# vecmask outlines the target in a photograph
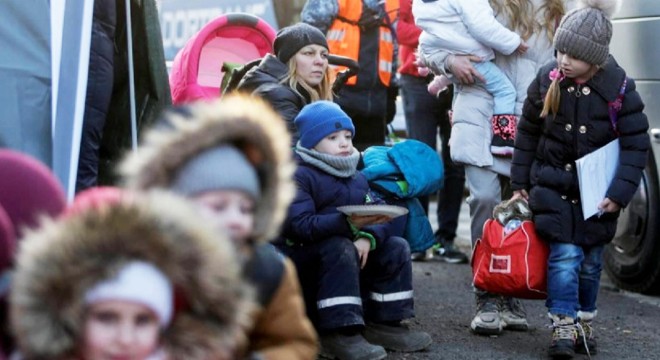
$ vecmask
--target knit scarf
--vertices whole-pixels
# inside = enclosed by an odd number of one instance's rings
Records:
[[[304,148],[298,144],[295,150],[301,157],[305,163],[307,163],[334,176],[342,178],[348,178],[353,176],[357,171],[357,166],[360,156],[360,154],[355,148],[350,156],[336,156],[318,152],[316,150]]]

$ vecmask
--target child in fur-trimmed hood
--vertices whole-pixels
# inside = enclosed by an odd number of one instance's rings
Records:
[[[147,195],[133,195],[128,200],[72,213],[58,220],[48,220],[21,240],[11,294],[11,323],[21,357],[25,359],[70,359],[95,360],[110,356],[134,359],[232,359],[236,349],[244,340],[242,330],[249,322],[248,314],[253,305],[252,289],[240,280],[240,268],[233,248],[225,241],[217,241],[219,235],[200,220],[189,202],[169,194],[156,193]]]
[[[263,100],[242,95],[228,95],[212,103],[197,103],[166,114],[165,123],[146,134],[139,153],[129,156],[121,166],[126,186],[136,190],[156,188],[166,189],[185,196],[200,204],[201,215],[217,226],[220,232],[228,231],[241,254],[245,279],[256,287],[260,306],[252,315],[254,326],[247,330],[250,340],[246,352],[250,358],[273,360],[315,360],[318,351],[317,336],[306,314],[295,267],[291,261],[276,250],[268,241],[276,237],[295,190],[292,179],[294,164],[291,158],[290,137],[283,121]]]

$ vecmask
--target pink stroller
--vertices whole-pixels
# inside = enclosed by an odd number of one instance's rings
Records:
[[[221,85],[223,81],[223,64],[227,63],[244,64],[256,59],[261,58],[272,51],[272,47],[276,34],[275,30],[263,20],[253,15],[242,13],[231,13],[220,16],[206,25],[186,43],[185,47],[178,52],[173,62],[169,78],[173,104],[180,104],[197,100],[217,98],[221,95]]]

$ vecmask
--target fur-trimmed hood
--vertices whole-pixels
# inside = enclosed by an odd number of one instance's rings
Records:
[[[255,221],[253,240],[261,242],[269,241],[276,237],[289,205],[295,194],[295,187],[291,178],[296,167],[291,159],[290,136],[282,119],[262,99],[240,95],[227,95],[221,99],[208,103],[202,102],[193,104],[184,109],[188,114],[169,112],[165,118],[166,124],[152,129],[147,132],[137,154],[130,154],[120,166],[120,171],[126,186],[133,189],[168,188],[181,168],[194,156],[210,148],[225,144],[233,145],[242,151],[257,170],[260,182],[261,195],[256,204]],[[223,171],[222,164],[218,164],[217,171]]]
[[[57,220],[46,220],[40,228],[27,234],[20,244],[10,300],[12,328],[24,359],[75,359],[84,329],[84,293],[99,282],[113,277],[128,262],[140,260],[154,264],[170,281],[174,290],[174,317],[162,336],[162,347],[171,359],[230,359],[236,348],[244,345],[244,328],[249,326],[249,312],[254,309],[253,292],[241,279],[238,258],[229,240],[218,241],[218,234],[200,222],[197,211],[185,200],[166,193],[137,194],[128,201],[99,209],[92,209]]]

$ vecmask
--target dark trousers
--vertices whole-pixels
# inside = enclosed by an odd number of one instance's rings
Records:
[[[106,118],[112,97],[114,80],[114,63],[116,15],[114,0],[97,0],[94,4],[94,14],[92,26],[92,38],[90,47],[89,76],[87,87],[83,125],[80,147],[80,151],[76,184],[76,193],[97,185],[99,166],[100,152]]]
[[[353,121],[356,131],[353,141],[353,145],[358,151],[362,151],[371,146],[381,146],[385,144],[385,138],[387,134],[387,127],[385,119],[385,113],[381,116],[365,116],[352,111],[349,109],[343,109]]]
[[[465,175],[463,166],[452,162],[450,155],[449,139],[451,130],[447,112],[451,107],[453,93],[450,89],[444,92],[438,97],[431,96],[427,90],[427,82],[424,78],[402,74],[400,80],[400,91],[402,96],[408,137],[421,141],[436,150],[438,131],[441,139],[441,152],[444,170],[444,185],[438,192],[437,218],[438,222],[438,236],[451,243],[456,236],[459,215],[464,193]],[[428,214],[429,197],[424,197],[419,199]]]
[[[357,251],[351,240],[340,237],[335,237],[302,246],[277,246],[295,263],[303,292],[308,316],[318,330],[324,331],[350,326],[360,326],[367,322],[386,322],[403,320],[414,316],[412,289],[412,267],[409,248],[405,239],[398,237],[391,237],[382,242],[370,252],[365,268],[360,269]]]

